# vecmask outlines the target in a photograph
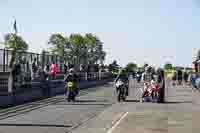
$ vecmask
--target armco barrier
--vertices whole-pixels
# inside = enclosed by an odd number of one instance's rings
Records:
[[[60,94],[64,94],[65,90],[64,86],[64,82],[61,80],[54,80],[56,81],[46,82],[34,82],[30,85],[32,86],[25,86],[24,88],[16,89],[12,94],[10,93],[6,95],[0,95],[0,107],[3,106],[11,106],[25,103],[26,102],[30,102],[36,100],[43,99],[49,97],[55,96]],[[109,82],[110,81],[112,81],[112,79],[109,79],[105,80],[87,81],[81,81],[79,85],[80,89],[83,89],[96,86],[102,85]]]

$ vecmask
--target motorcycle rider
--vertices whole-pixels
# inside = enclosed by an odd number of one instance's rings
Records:
[[[141,71],[138,70],[136,76],[137,82],[139,83],[141,81],[142,75]]]
[[[145,71],[142,75],[142,81],[147,82],[152,82],[150,81],[155,79],[154,78],[152,71],[152,68],[153,67],[149,66],[145,68]]]
[[[151,66],[149,66],[145,68],[145,71],[142,75],[142,80],[144,83],[144,88],[143,92],[144,90],[142,97],[142,98],[146,97],[144,96],[147,95],[148,91],[147,90],[152,80],[154,80],[154,79]]]
[[[116,79],[115,80],[115,85],[119,79],[120,80],[126,84],[126,91],[125,89],[126,93],[126,96],[128,96],[129,88],[129,84],[128,86],[129,80],[129,79],[127,75],[125,70],[123,68],[119,73]],[[117,93],[119,89],[117,86],[116,89]]]
[[[72,67],[69,71],[69,72],[65,77],[64,79],[65,83],[72,82],[74,83],[76,91],[76,95],[78,95],[79,91],[78,85],[79,79],[77,74],[76,74],[74,69]],[[66,95],[67,93],[67,85],[65,86],[66,90]]]

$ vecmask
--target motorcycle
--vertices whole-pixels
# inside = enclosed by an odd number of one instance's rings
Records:
[[[149,82],[145,82],[144,85],[144,90],[141,102],[152,102],[152,91],[151,84]]]
[[[117,90],[117,99],[119,103],[121,100],[125,101],[126,99],[126,84],[120,80],[118,82],[117,80],[116,87],[120,90]]]
[[[160,86],[158,85],[156,85],[152,87],[152,95],[151,93],[152,97],[153,102],[158,102],[160,97]]]
[[[67,98],[68,102],[73,101],[74,103],[76,94],[76,89],[74,83],[73,82],[69,82],[67,83],[68,87],[68,94]]]
[[[196,89],[196,90],[200,90],[200,77],[199,77],[195,79],[195,85],[194,85]]]
[[[138,83],[140,83],[141,79],[141,75],[137,74],[136,77]]]

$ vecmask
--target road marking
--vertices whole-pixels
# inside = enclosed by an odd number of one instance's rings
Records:
[[[109,129],[107,133],[112,133],[114,130],[120,123],[128,114],[128,112],[127,112],[123,114],[119,120],[117,120],[115,124]]]

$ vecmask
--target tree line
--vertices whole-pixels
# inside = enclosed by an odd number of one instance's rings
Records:
[[[103,64],[105,60],[106,54],[106,53],[103,49],[103,42],[95,35],[91,33],[88,33],[84,35],[82,35],[78,33],[74,33],[67,37],[59,33],[55,33],[50,36],[48,40],[48,44],[47,45],[51,47],[46,50],[42,51],[45,52],[57,55],[63,57],[63,61],[66,63],[67,62],[71,64]],[[22,37],[12,33],[7,33],[4,37],[5,48],[11,49],[13,50],[12,54],[12,58],[10,64],[11,67],[13,65],[15,61],[16,51],[19,50],[23,51],[27,51],[29,47],[29,45]]]

